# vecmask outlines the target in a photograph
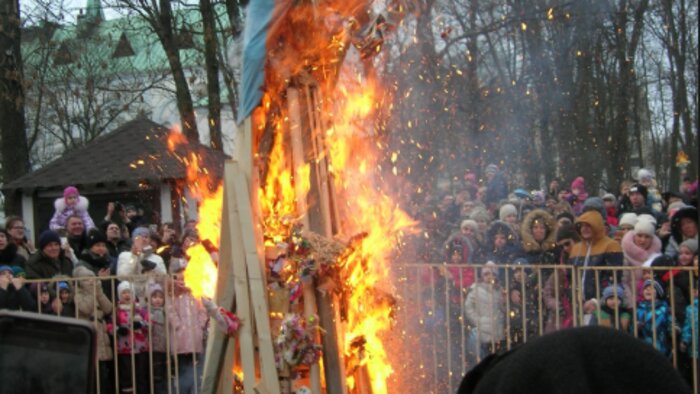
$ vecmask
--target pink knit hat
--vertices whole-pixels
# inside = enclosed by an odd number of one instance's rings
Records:
[[[65,188],[63,194],[64,198],[66,198],[72,195],[79,196],[79,192],[77,188],[74,186],[69,186]]]
[[[580,176],[576,178],[575,178],[573,182],[571,184],[571,189],[577,189],[580,191],[585,191],[584,180],[584,178]]]

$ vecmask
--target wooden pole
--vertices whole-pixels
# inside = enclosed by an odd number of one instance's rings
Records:
[[[258,344],[260,355],[260,364],[262,372],[262,381],[270,394],[278,394],[280,389],[275,363],[274,348],[270,329],[269,310],[267,303],[266,282],[261,263],[263,256],[258,253],[258,246],[256,240],[248,184],[243,173],[236,163],[232,161],[233,185],[240,222],[241,238],[243,242],[243,248],[247,270],[247,277],[250,288],[250,294],[252,303],[254,322],[258,335]]]
[[[307,206],[305,192],[302,187],[301,177],[302,178],[301,170],[304,164],[306,164],[302,139],[301,122],[301,109],[299,103],[299,93],[297,89],[293,88],[289,88],[287,92],[287,96],[289,108],[290,131],[292,150],[292,163],[294,171],[296,199],[296,206],[298,214],[302,215],[302,222],[305,229],[309,229],[308,208]],[[316,296],[314,290],[313,278],[310,282],[302,280],[302,286],[304,305],[304,318],[307,319],[317,314],[317,307]],[[312,394],[322,394],[320,371],[320,365],[317,363],[310,366],[310,381]],[[313,337],[315,343],[318,343],[318,336],[316,333]]]
[[[319,323],[326,333],[321,338],[323,349],[324,373],[327,393],[347,394],[347,388],[345,382],[345,375],[342,346],[339,346],[338,327],[334,305],[334,298],[332,294],[316,291],[317,308],[319,317]],[[318,138],[322,133],[319,118],[321,109],[313,99],[312,88],[305,84],[305,91],[313,144],[317,178],[315,184],[319,196],[321,216],[321,229],[312,229],[329,238],[333,238],[333,228],[328,181],[328,170],[325,156],[326,152],[322,139]]]

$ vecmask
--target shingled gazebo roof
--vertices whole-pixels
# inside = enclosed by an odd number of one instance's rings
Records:
[[[188,152],[195,151],[199,158],[200,167],[206,168],[213,179],[221,179],[225,157],[223,153],[198,144],[182,144],[173,153],[168,151],[167,142],[168,128],[144,118],[128,122],[117,129],[90,142],[82,147],[72,150],[38,170],[27,174],[3,186],[5,192],[44,190],[69,185],[92,185],[119,182],[137,182],[145,180],[159,180],[184,179],[186,175],[186,165],[182,159],[188,156]]]

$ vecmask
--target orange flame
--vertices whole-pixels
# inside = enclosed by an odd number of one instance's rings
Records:
[[[207,240],[218,249],[220,244],[221,217],[223,197],[223,184],[219,184],[214,192],[210,192],[209,185],[213,183],[208,170],[200,166],[200,159],[196,152],[189,151],[187,156],[179,158],[186,166],[186,180],[187,186],[199,203],[199,220],[196,227],[201,240]],[[198,243],[190,247],[186,250],[189,260],[184,275],[185,284],[191,289],[193,296],[198,298],[202,297],[213,298],[216,287],[218,268],[211,255],[202,244]],[[178,146],[187,143],[185,136],[177,130],[170,130],[167,141],[168,148],[173,154]]]
[[[336,108],[342,109],[335,115],[335,126],[327,132],[326,140],[329,146],[332,169],[340,200],[345,201],[342,232],[349,236],[362,232],[366,234],[350,255],[339,262],[348,287],[351,291],[348,302],[349,309],[344,351],[349,355],[353,350],[351,344],[359,337],[364,338],[364,357],[360,360],[361,365],[367,365],[373,393],[387,393],[387,379],[393,372],[387,356],[382,337],[391,327],[392,303],[390,297],[382,297],[380,293],[392,294],[390,271],[390,257],[396,246],[398,237],[412,229],[415,223],[391,198],[380,189],[378,179],[378,164],[379,152],[371,134],[374,129],[374,114],[390,97],[377,97],[378,88],[376,82],[360,78],[347,78],[339,87]]]

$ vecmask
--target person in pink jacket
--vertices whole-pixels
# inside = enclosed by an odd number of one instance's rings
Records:
[[[205,309],[200,300],[193,296],[190,289],[184,284],[184,272],[188,261],[183,257],[176,257],[170,260],[170,273],[174,275],[174,279],[167,287],[172,296],[168,298],[167,313],[172,332],[170,337],[171,353],[176,358],[177,368],[177,378],[173,390],[180,393],[194,393],[200,391],[203,364],[204,336],[208,321],[208,316]]]

